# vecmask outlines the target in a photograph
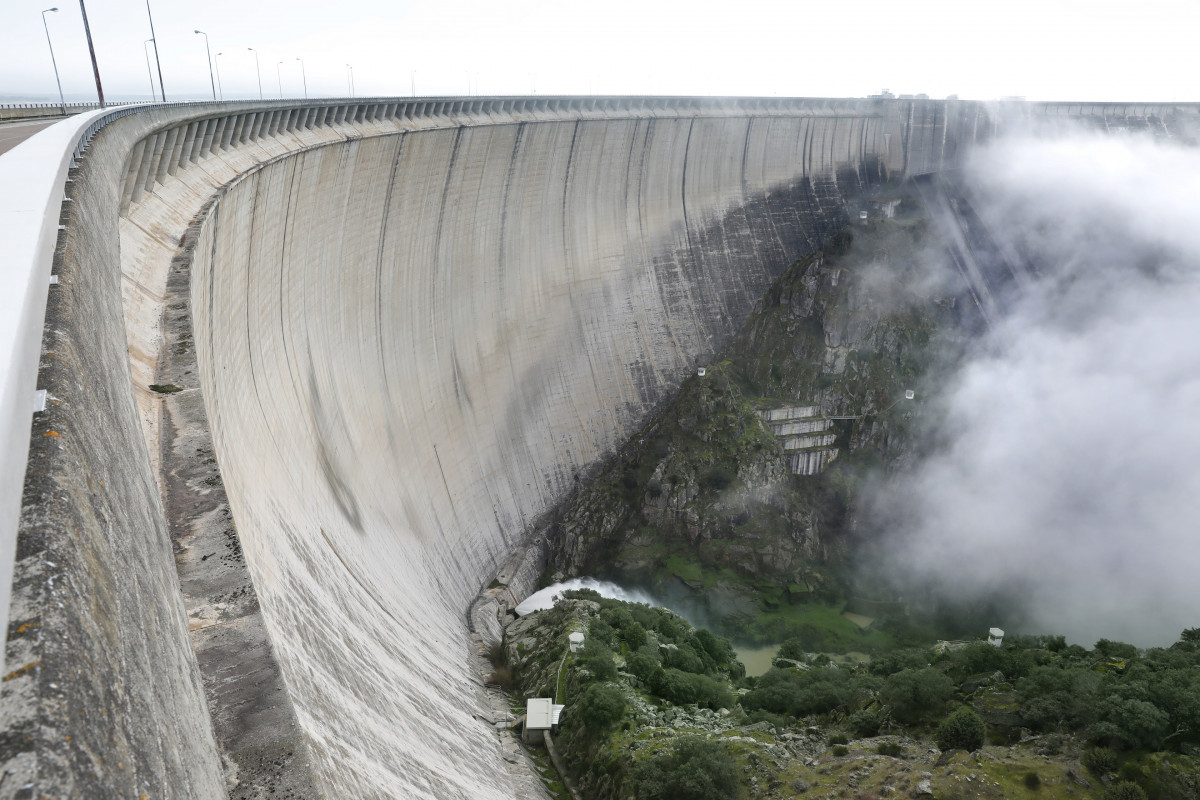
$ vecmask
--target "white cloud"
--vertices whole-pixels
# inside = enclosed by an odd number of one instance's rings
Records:
[[[1018,592],[1029,602],[1032,627],[1089,644],[1103,636],[1147,645],[1173,642],[1181,629],[1200,625],[1200,293],[1200,151],[1137,138],[1078,137],[1004,140],[977,153],[966,173],[980,207],[991,215],[994,227],[1035,258],[1043,274],[942,392],[941,447],[917,467],[899,476],[874,499],[890,529],[891,554],[904,569],[948,588],[953,596],[972,598],[993,590]]]

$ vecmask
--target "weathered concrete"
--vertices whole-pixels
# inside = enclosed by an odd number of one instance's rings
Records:
[[[464,610],[521,543],[524,532],[738,326],[771,279],[841,223],[844,199],[880,181],[939,169],[992,124],[974,104],[928,102],[573,98],[508,98],[213,105],[147,110],[109,125],[94,142],[79,174],[61,256],[62,289],[52,304],[41,379],[56,401],[37,421],[25,497],[9,660],[18,669],[5,684],[3,758],[21,777],[0,784],[2,798],[31,783],[39,795],[213,797],[230,788],[340,797],[489,798],[537,795],[508,769],[494,727],[476,718],[482,689],[470,665]],[[1068,110],[1114,124],[1196,114],[1194,109],[1086,106]],[[183,391],[163,396],[150,388],[166,382]]]
[[[819,160],[811,181],[804,177],[804,144],[856,126],[839,119],[657,119],[534,123],[409,133],[310,150],[251,172],[221,197],[201,227],[193,269],[193,302],[200,375],[222,472],[256,589],[322,782],[330,796],[369,796],[404,788],[409,797],[505,797],[509,790],[491,780],[489,731],[466,723],[476,704],[461,664],[462,614],[474,593],[518,545],[527,524],[572,486],[577,475],[616,446],[694,363],[733,332],[772,277],[841,224],[841,193],[863,185],[851,158]]]

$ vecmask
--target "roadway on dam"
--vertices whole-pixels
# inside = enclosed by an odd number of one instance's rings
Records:
[[[0,154],[7,152],[39,131],[61,120],[54,119],[46,121],[21,121],[0,123]]]

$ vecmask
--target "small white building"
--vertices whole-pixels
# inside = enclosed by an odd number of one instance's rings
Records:
[[[1001,647],[1004,635],[1004,630],[994,627],[989,629],[988,643],[996,647]]]
[[[581,632],[577,631],[569,634],[569,648],[571,653],[579,653],[583,648],[585,639],[585,635]]]
[[[522,733],[522,739],[527,744],[543,744],[545,731],[551,730],[557,725],[564,706],[559,704],[554,704],[552,698],[529,698],[527,702],[527,708]]]

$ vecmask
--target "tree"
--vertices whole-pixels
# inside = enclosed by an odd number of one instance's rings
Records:
[[[880,692],[880,701],[891,707],[893,715],[900,722],[910,724],[939,715],[954,693],[954,685],[948,677],[935,669],[929,668],[918,670],[904,670],[888,677]]]
[[[622,639],[624,640],[631,650],[636,650],[647,643],[647,635],[643,626],[636,622],[631,621],[628,625],[622,628],[620,634]]]
[[[588,638],[577,663],[582,668],[588,670],[593,680],[601,682],[613,681],[617,680],[617,670],[613,660],[611,650],[597,639]]]
[[[881,722],[877,714],[873,711],[866,709],[861,709],[852,713],[848,719],[848,724],[858,737],[868,737],[876,735],[879,730]]]
[[[572,710],[573,714],[581,725],[593,733],[602,732],[621,719],[626,707],[626,700],[622,691],[614,686],[593,684],[582,694]]]
[[[733,698],[726,685],[704,675],[684,672],[673,668],[654,670],[648,681],[651,691],[656,695],[679,705],[684,705],[694,703],[714,709],[733,706]]]
[[[984,722],[974,710],[964,706],[953,713],[939,726],[936,736],[938,747],[942,750],[960,749],[970,751],[976,750],[983,746],[986,734]]]
[[[803,662],[805,658],[805,651],[803,643],[798,638],[792,638],[785,641],[780,647],[775,658],[780,658]]]
[[[634,675],[642,681],[649,681],[651,676],[660,664],[659,660],[653,655],[647,652],[641,651],[630,653],[626,660],[626,671]]]
[[[1147,796],[1143,790],[1135,783],[1127,781],[1123,781],[1107,788],[1103,795],[1103,800],[1147,800]]]
[[[743,787],[736,762],[723,743],[687,736],[676,741],[672,747],[636,764],[632,772],[636,800],[729,800],[743,796]]]
[[[1097,653],[1108,659],[1132,659],[1137,657],[1138,652],[1136,647],[1130,644],[1112,641],[1102,638],[1096,642],[1094,649]]]

